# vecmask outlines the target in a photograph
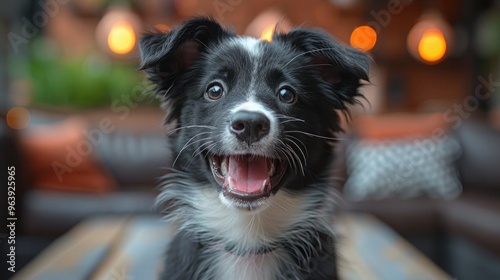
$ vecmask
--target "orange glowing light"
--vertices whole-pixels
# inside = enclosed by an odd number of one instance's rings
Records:
[[[377,36],[376,32],[373,28],[369,26],[363,25],[364,26],[360,26],[353,30],[353,31],[350,38],[350,42],[351,46],[352,46],[365,52],[366,52],[372,49],[375,45],[377,40]]]
[[[7,112],[6,119],[8,126],[14,129],[22,129],[26,128],[30,124],[31,116],[29,112],[26,108],[22,107],[14,107]]]
[[[123,21],[118,21],[112,26],[110,31],[108,35],[108,45],[111,51],[118,54],[126,54],[130,52],[134,47],[136,40],[135,32],[131,24],[127,22]]]
[[[263,31],[262,31],[260,39],[264,41],[271,42],[273,38],[273,36],[275,29],[275,24],[267,26]]]
[[[424,33],[418,44],[418,52],[421,58],[425,61],[433,63],[438,61],[443,58],[446,52],[447,46],[446,41],[442,32],[436,29],[430,29]]]

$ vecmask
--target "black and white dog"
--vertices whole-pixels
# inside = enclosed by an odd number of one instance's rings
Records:
[[[168,250],[162,279],[264,280],[279,279],[337,279],[335,236],[332,225],[336,196],[331,180],[331,164],[334,153],[335,133],[341,130],[337,111],[347,112],[347,106],[356,102],[360,80],[368,80],[369,60],[367,56],[334,40],[326,33],[318,30],[296,29],[285,34],[275,32],[272,42],[236,35],[209,18],[198,18],[186,21],[167,33],[147,33],[140,41],[141,67],[156,86],[156,92],[163,99],[167,114],[166,121],[177,123],[170,139],[175,160],[172,172],[165,177],[166,181],[158,198],[167,220],[178,226],[178,232]]]

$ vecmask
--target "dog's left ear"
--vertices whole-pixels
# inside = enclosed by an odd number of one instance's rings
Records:
[[[369,81],[369,74],[370,58],[365,54],[351,47],[341,44],[324,31],[313,29],[296,29],[284,34],[275,34],[274,40],[280,41],[286,44],[290,44],[294,48],[311,58],[310,64],[316,68],[321,78],[325,83],[325,85],[331,93],[328,97],[333,103],[336,109],[347,110],[346,103],[353,104],[357,102],[355,98],[363,96],[357,91],[361,84],[360,80]]]
[[[189,72],[210,48],[212,46],[223,38],[232,35],[221,26],[221,25],[211,18],[207,17],[201,17],[188,20],[183,22],[167,33],[157,32],[146,33],[141,39],[139,44],[141,61],[139,69],[144,71],[148,74],[149,78],[156,86],[156,94],[162,98],[167,111],[167,123],[179,117],[182,102],[186,98],[184,93],[179,91],[175,88],[181,81],[179,77]]]

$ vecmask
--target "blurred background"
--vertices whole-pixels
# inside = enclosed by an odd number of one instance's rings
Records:
[[[500,279],[500,0],[399,0],[310,0],[304,1],[266,0],[257,1],[243,0],[21,0],[3,2],[0,14],[0,127],[1,170],[16,167],[16,214],[19,218],[17,264],[20,269],[49,244],[83,219],[100,215],[144,214],[154,212],[153,203],[158,178],[166,172],[162,168],[171,162],[164,138],[170,128],[162,126],[163,116],[158,101],[149,95],[150,86],[138,70],[138,41],[143,31],[155,28],[166,32],[186,17],[210,14],[240,34],[271,40],[277,22],[283,30],[298,26],[323,28],[341,41],[367,53],[372,57],[371,82],[362,88],[367,100],[352,110],[352,122],[346,126],[345,141],[341,141],[335,170],[340,176],[339,190],[344,196],[346,210],[372,213],[407,239],[456,279]]]

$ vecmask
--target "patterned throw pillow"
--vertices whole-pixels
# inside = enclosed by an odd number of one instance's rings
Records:
[[[409,198],[424,195],[434,198],[453,198],[460,194],[462,189],[454,163],[460,155],[461,151],[459,143],[452,137],[448,137],[444,140],[438,141],[431,138],[420,138],[381,140],[358,140],[350,144],[346,152],[346,158],[347,170],[349,174],[348,179],[344,187],[344,191],[347,197],[352,200],[373,199],[379,199],[392,197]]]

